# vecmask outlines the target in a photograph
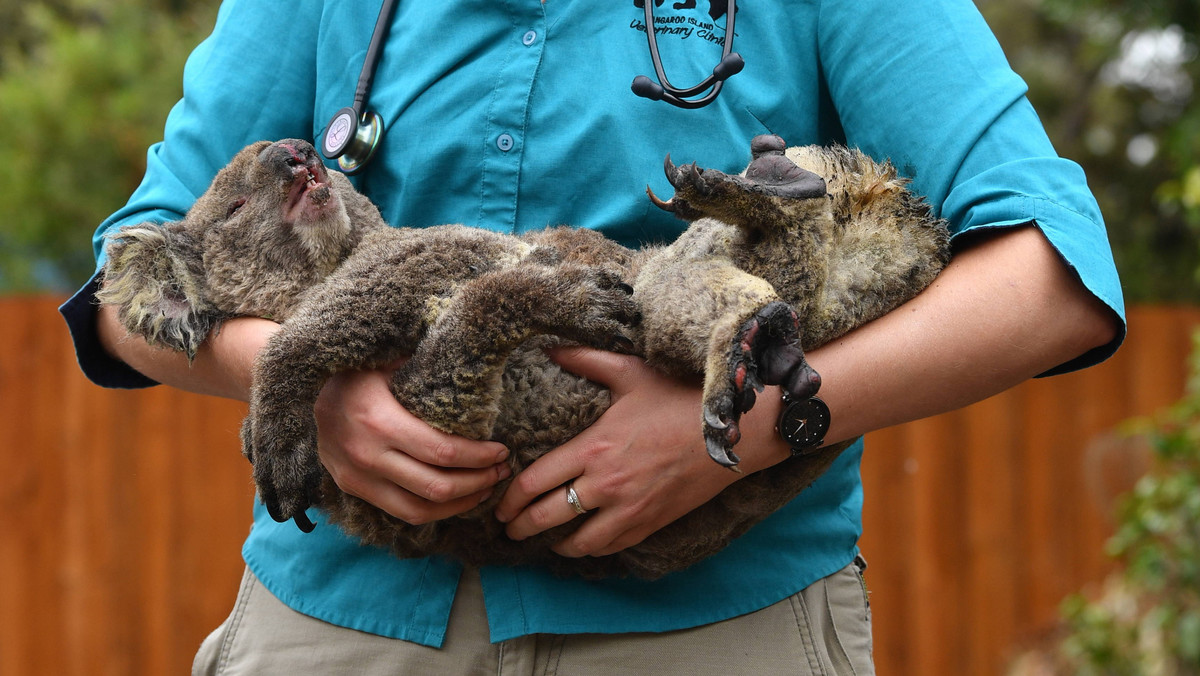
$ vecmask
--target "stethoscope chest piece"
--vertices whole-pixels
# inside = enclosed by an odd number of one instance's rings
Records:
[[[336,159],[339,167],[345,174],[353,174],[363,169],[374,155],[383,133],[383,120],[377,113],[366,109],[366,102],[370,91],[375,69],[387,35],[396,0],[383,0],[359,78],[353,105],[338,110],[332,118],[321,135],[319,146],[324,157],[329,160]]]
[[[360,120],[353,107],[347,107],[338,111],[329,123],[321,140],[321,148],[324,156],[331,159],[336,158],[340,169],[347,174],[354,174],[365,166],[372,158],[382,136],[383,126],[382,118],[373,111],[364,111]]]

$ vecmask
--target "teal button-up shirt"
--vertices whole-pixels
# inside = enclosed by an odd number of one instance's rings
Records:
[[[897,4],[891,0],[743,0],[738,3],[736,47],[747,63],[712,106],[688,111],[633,96],[628,86],[636,74],[652,73],[642,10],[631,0],[447,0],[399,3],[367,106],[383,118],[387,132],[372,164],[355,181],[393,225],[424,226],[453,221],[510,233],[565,223],[597,229],[628,245],[674,238],[685,225],[650,206],[643,188],[671,195],[661,169],[663,157],[736,172],[748,162],[749,139],[760,133],[778,133],[791,144],[844,142],[893,161],[956,231],[1036,223],[1091,292],[1121,315],[1121,294],[1100,214],[1077,164],[1058,158],[1000,49],[970,0],[937,0]],[[198,47],[186,66],[184,97],[169,116],[163,142],[150,149],[146,178],[131,200],[96,231],[98,261],[104,231],[130,222],[178,219],[235,151],[256,139],[317,138],[335,111],[350,104],[378,10],[375,3],[299,0],[286,4],[228,0],[210,38]],[[854,557],[861,524],[860,443],[846,452],[814,486],[716,556],[658,581],[558,579],[537,568],[484,568],[481,575],[493,641],[531,633],[662,631],[714,622],[764,607],[845,566]],[[272,521],[259,504],[243,551],[246,562],[272,593],[300,612],[347,627],[436,646],[442,643],[460,567],[444,559],[398,560],[381,550],[361,546],[310,512],[319,525],[311,535]],[[669,78],[679,86],[704,78],[719,59],[725,23],[722,2],[661,4],[655,28]],[[126,387],[152,384],[100,352],[91,331],[94,280],[64,306],[85,373],[101,384]],[[1065,370],[1098,361],[1116,349],[1116,342],[1059,368]]]

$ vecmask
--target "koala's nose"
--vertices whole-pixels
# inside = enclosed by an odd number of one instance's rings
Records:
[[[283,160],[288,166],[302,166],[310,164],[317,159],[315,148],[309,142],[299,139],[290,139],[277,142],[274,146],[276,146],[284,153]]]
[[[274,143],[267,147],[259,156],[260,165],[281,179],[289,182],[302,174],[305,181],[311,175],[321,173],[322,169],[322,163],[311,143],[300,139],[286,139]]]

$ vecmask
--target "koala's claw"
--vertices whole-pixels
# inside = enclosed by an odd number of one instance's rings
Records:
[[[612,338],[608,346],[609,351],[617,352],[627,354],[632,354],[636,351],[636,347],[634,341],[624,334],[618,334]]]
[[[304,510],[319,501],[320,495],[321,472],[311,437],[269,425],[267,431],[263,429],[263,420],[279,420],[287,417],[274,415],[256,416],[252,414],[244,422],[242,432],[244,454],[253,463],[253,472],[260,498],[273,520],[282,523],[293,520],[301,531],[308,533],[314,531],[315,525],[308,517]],[[315,420],[312,425],[315,436]]]
[[[308,517],[305,510],[312,501],[303,501],[291,500],[289,506],[284,506],[276,494],[274,488],[264,485],[260,485],[259,494],[262,501],[272,519],[280,523],[285,523],[289,520],[294,520],[298,528],[305,533],[310,533],[315,529],[315,525]]]
[[[727,421],[707,405],[704,409],[704,434],[707,452],[714,461],[723,466],[738,471],[737,466],[740,462],[740,457],[732,451],[732,447],[740,440],[741,434],[736,420]]]
[[[312,492],[306,490],[302,496],[290,495],[281,500],[273,484],[263,480],[259,480],[259,495],[270,516],[277,522],[285,523],[289,520],[294,520],[298,528],[305,533],[310,533],[315,529],[315,525],[307,516],[306,509],[314,503],[316,499]]]
[[[308,518],[306,513],[300,511],[294,518],[297,527],[304,533],[311,533],[315,528],[315,524],[310,520]]]
[[[672,185],[677,188],[688,187],[698,196],[711,196],[713,192],[713,186],[703,175],[708,172],[711,177],[719,179],[727,178],[724,173],[714,170],[705,170],[700,168],[697,163],[693,162],[668,172]]]
[[[825,180],[816,174],[800,167],[785,156],[783,139],[763,135],[752,140],[753,160],[742,175],[729,175],[718,170],[701,168],[694,164],[675,166],[668,155],[664,163],[664,170],[668,181],[677,193],[672,198],[664,201],[647,188],[651,202],[660,208],[673,213],[684,220],[693,221],[703,217],[713,217],[747,226],[741,219],[748,212],[748,205],[755,205],[765,213],[782,213],[779,200],[792,201],[822,198],[828,194]]]
[[[793,396],[806,397],[815,394],[820,385],[820,377],[807,363],[799,343],[799,319],[788,304],[777,301],[766,305],[744,323],[734,337],[725,379],[714,388],[706,388],[704,416],[704,432],[708,454],[718,463],[728,467],[735,467],[740,458],[730,450],[741,438],[739,422],[741,415],[753,407],[759,392],[767,385],[779,385]]]
[[[633,352],[635,345],[626,333],[626,329],[637,325],[641,320],[641,313],[632,297],[635,290],[616,273],[605,269],[582,267],[563,275],[569,286],[578,292],[562,294],[566,298],[565,315],[550,323],[562,336],[602,348],[624,352]]]
[[[285,523],[290,519],[294,519],[297,526],[303,533],[311,533],[315,528],[315,524],[308,518],[304,508],[284,508],[272,489],[262,486],[260,490],[260,498],[272,519],[280,523]]]

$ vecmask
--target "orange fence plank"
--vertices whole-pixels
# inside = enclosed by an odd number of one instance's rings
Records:
[[[253,486],[236,436],[245,405],[158,388],[134,392],[106,390],[90,385],[79,372],[53,298],[0,298],[0,454],[0,506],[9,516],[0,550],[0,676],[45,673],[75,675],[187,673],[196,646],[230,611],[241,572],[240,545],[248,529]],[[1130,416],[1150,414],[1182,393],[1191,330],[1200,325],[1200,308],[1133,308],[1128,343],[1112,361],[1080,373],[1034,381],[968,409],[869,435],[862,472],[866,495],[862,548],[868,559],[878,671],[891,675],[1000,674],[1013,648],[1052,627],[1062,596],[1099,581],[1112,565],[1101,552],[1111,528],[1111,493],[1133,481],[1141,465],[1134,449],[1105,435]]]

